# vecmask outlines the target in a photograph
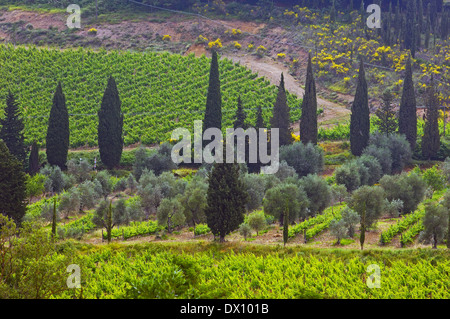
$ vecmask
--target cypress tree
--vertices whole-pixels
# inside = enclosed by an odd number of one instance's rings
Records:
[[[244,221],[245,207],[247,200],[247,194],[239,177],[239,168],[238,164],[219,163],[215,163],[209,177],[209,185],[207,193],[207,206],[205,212],[207,223],[212,232],[215,236],[219,236],[220,242],[224,242],[225,236],[238,228]]]
[[[262,137],[263,136],[259,136],[259,129],[261,128],[265,128],[264,119],[263,120],[262,109],[260,105],[259,105],[257,109],[255,128],[256,131],[258,136],[258,141],[260,137],[261,139]],[[251,173],[260,173],[261,164],[259,161],[259,153],[257,163],[248,163],[247,168],[248,166],[248,172]]]
[[[436,92],[433,80],[431,78],[431,82],[427,90],[427,105],[425,123],[424,130],[424,134],[422,140],[422,154],[425,159],[429,160],[435,157],[440,147],[440,139],[438,122],[439,112],[439,101],[438,96]]]
[[[59,81],[53,99],[53,104],[50,113],[46,141],[46,151],[48,163],[51,165],[58,165],[62,170],[66,168],[67,157],[68,153],[70,133],[69,128],[69,117],[64,94],[63,93],[61,84]]]
[[[53,208],[52,223],[52,232],[51,230],[52,238],[55,239],[56,237],[57,219],[56,206],[56,198],[54,198]]]
[[[14,95],[9,91],[6,99],[5,118],[0,121],[1,128],[0,133],[0,138],[4,141],[10,152],[14,156],[24,165],[26,158],[26,149],[24,143],[24,134],[23,136],[24,125],[22,119],[20,115],[18,104],[15,99]]]
[[[442,12],[441,25],[441,36],[442,40],[446,40],[448,36],[449,32],[448,27],[449,29],[448,12]]]
[[[423,34],[423,20],[424,16],[423,1],[421,0],[417,0],[417,14],[418,30],[419,36],[422,32]]]
[[[111,169],[119,165],[123,148],[123,115],[121,111],[121,102],[116,84],[114,79],[111,75],[104,93],[100,109],[98,113],[99,122],[98,127],[98,142],[101,161],[110,169]]]
[[[29,159],[29,174],[32,176],[36,174],[39,170],[39,148],[36,141],[34,141],[32,145],[30,154]]]
[[[14,156],[10,153],[5,143],[0,139],[0,204],[1,202],[0,213],[14,220],[17,225],[20,225],[25,214],[27,205],[26,200],[27,197],[26,192],[26,177],[24,172],[22,163]]]
[[[431,33],[431,21],[429,15],[429,10],[427,10],[427,12],[425,24],[424,28],[425,36],[424,43],[424,47],[428,49],[429,48]]]
[[[406,67],[406,71],[402,95],[400,105],[399,113],[398,132],[405,135],[411,147],[411,150],[414,150],[416,145],[417,133],[416,101],[414,89],[414,84],[412,78],[412,72],[411,61],[410,56],[407,61]]]
[[[416,38],[416,20],[415,5],[415,1],[408,1],[407,8],[406,17],[406,19],[405,23],[410,27],[405,26],[403,34],[404,46],[406,49],[410,50],[412,57],[416,56],[415,55],[416,47],[417,36]]]
[[[352,105],[351,113],[350,132],[351,153],[356,156],[360,156],[365,147],[368,145],[370,130],[370,118],[368,102],[368,92],[367,83],[365,77],[364,65],[362,59],[361,59],[359,71],[358,82],[354,101]]]
[[[360,230],[360,240],[361,250],[363,250],[363,248],[365,240],[366,225],[365,224],[366,211],[364,211],[361,217]]]
[[[264,128],[265,126],[263,117],[262,113],[262,109],[260,105],[259,104],[257,110],[257,114],[255,126],[258,132],[259,128]]]
[[[317,106],[316,89],[311,60],[311,54],[309,54],[306,78],[305,89],[305,93],[303,97],[302,106],[301,108],[302,110],[300,126],[300,139],[304,144],[311,143],[315,145],[317,144],[318,131],[317,118]]]
[[[218,56],[216,51],[212,51],[212,55],[209,80],[209,86],[207,94],[206,108],[205,113],[203,124],[203,133],[209,128],[215,128],[222,129],[222,103],[220,86],[219,71]]]
[[[246,115],[242,105],[241,97],[239,95],[237,103],[238,104],[236,114],[236,119],[234,123],[234,129],[239,128],[247,129],[247,127],[245,123],[246,117]]]
[[[287,102],[286,94],[284,84],[284,76],[282,73],[280,84],[278,88],[278,92],[275,104],[273,110],[273,116],[271,120],[271,128],[279,128],[279,144],[280,146],[292,144],[292,131],[290,125],[290,111]]]

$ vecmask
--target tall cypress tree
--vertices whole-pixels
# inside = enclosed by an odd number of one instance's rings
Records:
[[[10,153],[5,143],[1,139],[0,141],[0,213],[13,219],[16,224],[20,225],[23,218],[25,216],[27,203],[26,202],[27,195],[26,194],[26,177],[24,172],[22,163],[14,156]]]
[[[259,128],[264,128],[265,126],[263,117],[262,113],[262,109],[260,105],[259,104],[257,110],[257,114],[255,126],[258,132]]]
[[[400,134],[404,134],[410,145],[412,151],[415,149],[417,134],[416,98],[415,97],[414,84],[412,78],[412,72],[411,61],[410,56],[407,61],[406,68],[406,72],[404,82],[403,90],[401,99],[399,113],[399,128],[398,130]]]
[[[273,110],[273,116],[271,120],[271,128],[279,128],[279,144],[280,146],[292,144],[292,130],[290,126],[290,111],[287,102],[286,94],[284,84],[284,76],[282,73],[280,84],[278,88],[278,92],[275,104]]]
[[[315,145],[317,144],[318,131],[317,118],[317,104],[316,89],[311,60],[311,54],[309,54],[308,61],[306,78],[305,87],[305,93],[303,97],[302,106],[301,108],[302,110],[300,126],[300,139],[304,144],[311,143]]]
[[[236,119],[234,123],[234,129],[239,128],[241,128],[246,129],[247,127],[246,123],[245,125],[246,116],[245,112],[242,106],[242,103],[240,95],[238,98],[237,104]]]
[[[209,84],[207,96],[206,107],[204,119],[203,124],[203,133],[209,128],[215,128],[222,129],[222,102],[220,86],[218,56],[216,51],[212,51],[212,55],[209,80]]]
[[[29,174],[32,176],[36,174],[39,170],[39,148],[36,141],[34,141],[32,145],[30,154],[29,159]]]
[[[207,223],[212,232],[215,236],[219,236],[220,242],[224,242],[226,235],[237,229],[244,220],[245,206],[248,196],[239,177],[239,166],[236,164],[220,163],[215,163],[209,178],[209,185],[207,193],[207,206],[205,212]]]
[[[407,5],[406,20],[408,27],[405,26],[404,32],[403,35],[404,43],[404,47],[410,51],[413,58],[415,55],[417,38],[416,35],[416,16],[415,7],[416,9],[415,1],[408,1]]]
[[[61,83],[59,82],[55,91],[49,120],[46,141],[46,150],[48,163],[51,165],[58,165],[62,170],[66,168],[67,157],[68,153],[70,133],[69,128],[69,117],[64,94],[63,93]]]
[[[425,159],[429,160],[434,158],[439,150],[440,146],[440,139],[438,122],[439,112],[439,101],[438,96],[436,92],[433,79],[431,79],[431,82],[427,90],[427,103],[426,116],[424,130],[424,134],[422,140],[422,154]]]
[[[368,91],[363,62],[361,57],[361,60],[359,70],[358,82],[354,101],[352,105],[351,113],[350,132],[351,153],[356,156],[360,156],[365,148],[368,144],[370,131],[370,115],[368,103]]]
[[[99,123],[98,128],[98,142],[101,161],[110,169],[111,169],[119,165],[123,149],[123,115],[121,111],[121,102],[116,84],[114,78],[110,76],[102,101],[100,110],[98,112]]]
[[[258,142],[261,137],[264,137],[259,135],[259,129],[261,128],[265,128],[265,127],[264,121],[262,113],[262,109],[260,105],[258,105],[256,117],[255,128],[256,132],[258,136]],[[260,173],[261,164],[259,160],[259,153],[258,156],[257,163],[248,163],[247,168],[248,166],[248,172],[251,173]]]
[[[0,133],[0,138],[4,141],[10,152],[13,155],[22,163],[24,164],[26,159],[26,151],[24,143],[24,136],[23,134],[24,126],[19,110],[18,104],[15,99],[14,95],[9,91],[6,99],[5,118],[0,121],[1,128]]]

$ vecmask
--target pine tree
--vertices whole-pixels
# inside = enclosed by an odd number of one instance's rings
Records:
[[[383,94],[382,99],[384,104],[374,113],[376,114],[375,123],[378,127],[379,132],[383,134],[388,135],[396,132],[398,124],[397,123],[396,114],[392,105],[392,101],[393,97],[390,90],[386,90]]]
[[[109,169],[111,169],[119,165],[123,149],[123,115],[121,111],[121,102],[116,84],[114,79],[111,75],[104,93],[100,109],[98,113],[99,122],[98,127],[98,143],[101,160]]]
[[[14,156],[24,165],[26,158],[26,149],[24,143],[24,134],[23,136],[24,125],[22,119],[20,115],[18,104],[15,99],[14,95],[9,91],[6,99],[5,118],[0,121],[1,128],[0,133],[0,138],[4,141],[10,152]]]
[[[352,108],[350,127],[350,141],[352,154],[356,156],[360,156],[365,147],[368,145],[370,129],[370,116],[368,102],[368,92],[367,83],[365,77],[364,65],[361,58],[358,80],[355,97]]]
[[[226,235],[235,230],[244,222],[245,206],[247,199],[247,194],[239,177],[239,167],[237,164],[221,163],[215,163],[209,177],[209,185],[207,193],[207,206],[205,212],[207,223],[212,232],[215,236],[219,236],[220,242],[224,242]]]
[[[61,84],[59,81],[53,99],[53,104],[50,113],[46,141],[46,150],[48,163],[51,165],[58,165],[62,170],[66,168],[67,157],[68,153],[70,133],[69,128],[69,117],[64,94],[63,93]]]
[[[303,97],[302,106],[301,108],[302,110],[300,126],[300,139],[304,144],[311,143],[315,145],[317,144],[318,131],[317,120],[317,104],[316,89],[311,60],[311,54],[309,54],[305,87],[305,93]]]
[[[24,216],[25,216],[27,203],[26,202],[27,195],[26,194],[26,177],[23,171],[23,165],[15,156],[11,155],[5,143],[1,139],[0,141],[0,213],[13,219],[16,224],[20,225]]]
[[[439,112],[439,101],[438,96],[436,92],[433,80],[431,78],[431,82],[427,90],[427,103],[426,116],[424,130],[424,134],[422,140],[422,154],[425,159],[429,160],[435,157],[440,147],[440,139],[438,122]]]
[[[398,132],[405,135],[411,147],[411,150],[414,150],[416,145],[417,133],[416,101],[414,89],[414,84],[412,78],[412,72],[411,61],[410,56],[407,61],[406,67],[406,71],[403,90],[400,104],[399,115],[399,119],[398,124],[399,128]]]
[[[40,166],[39,161],[39,148],[36,141],[34,141],[32,145],[30,154],[29,159],[29,174],[32,176],[36,174],[39,170]]]
[[[239,95],[237,103],[236,119],[234,123],[234,129],[240,128],[247,129],[247,125],[245,123],[246,117],[247,117],[243,108],[242,105],[241,97]]]
[[[207,96],[206,107],[204,119],[203,124],[203,133],[209,128],[215,128],[222,129],[222,102],[220,86],[218,56],[216,51],[212,51],[212,55],[209,80],[209,86]]]
[[[273,116],[271,120],[271,128],[279,128],[279,144],[280,146],[292,144],[292,131],[290,125],[290,111],[287,102],[286,94],[284,84],[284,76],[282,73],[280,84],[278,88],[278,92],[275,104],[273,110]]]

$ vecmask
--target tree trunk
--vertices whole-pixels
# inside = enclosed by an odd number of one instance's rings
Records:
[[[437,249],[437,238],[436,234],[433,234],[433,249]]]
[[[224,243],[225,241],[225,236],[222,234],[220,234],[220,238],[219,241],[220,243]]]

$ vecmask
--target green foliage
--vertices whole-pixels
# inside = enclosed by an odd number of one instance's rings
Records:
[[[362,60],[360,61],[358,82],[354,101],[352,105],[352,109],[350,127],[350,141],[352,154],[356,156],[360,156],[367,145],[369,141],[370,125],[367,84],[365,77],[364,65]]]
[[[70,136],[69,123],[69,119],[68,108],[67,110],[65,95],[63,94],[61,82],[58,82],[55,93],[54,92],[53,102],[48,123],[46,142],[46,151],[48,163],[53,166],[55,165],[62,169],[66,168],[67,157],[68,153]]]
[[[23,172],[23,165],[15,156],[11,155],[7,147],[4,142],[0,139],[0,192],[1,214],[13,219],[16,224],[20,225],[23,218],[26,212],[26,199],[27,195],[26,176]]]
[[[444,189],[446,185],[446,179],[445,177],[439,169],[438,166],[440,165],[436,165],[424,171],[422,177],[429,187],[430,187],[435,191],[440,191]]]
[[[9,91],[6,99],[5,118],[1,119],[0,122],[1,129],[0,130],[0,139],[3,140],[12,155],[16,157],[22,164],[25,168],[26,155],[26,151],[24,143],[24,126],[23,121],[21,115],[19,111],[19,107],[13,94]]]
[[[412,242],[419,233],[423,228],[419,229],[416,226],[425,215],[425,203],[420,203],[416,211],[408,215],[406,215],[395,224],[391,226],[385,231],[383,231],[380,237],[380,242],[383,244],[387,244],[391,242],[394,237],[399,234],[403,234],[402,235],[401,243],[405,245],[408,243]],[[432,200],[438,200],[442,193],[443,192],[438,192],[434,194]]]
[[[88,160],[82,158],[80,159],[70,159],[67,163],[67,165],[68,173],[74,176],[77,182],[80,183],[84,182],[86,180],[90,179],[91,175],[89,174],[91,173],[93,168],[91,164],[90,164]]]
[[[26,189],[27,197],[31,199],[31,198],[39,196],[45,191],[45,185],[44,185],[46,178],[47,177],[41,174],[36,174],[32,176],[28,175],[27,176],[26,185]]]
[[[351,198],[348,204],[349,207],[360,215],[361,219],[361,226],[367,229],[373,226],[382,213],[384,194],[383,188],[376,186],[362,186],[353,193]]]
[[[242,223],[239,227],[239,231],[240,235],[244,237],[244,240],[247,240],[247,237],[251,236],[252,228],[246,223]]]
[[[271,120],[270,119],[271,128],[279,128],[279,145],[283,146],[292,144],[292,130],[290,126],[290,111],[288,106],[287,101],[286,93],[284,85],[284,76],[282,73],[280,83],[278,87],[278,92],[277,96],[276,101],[273,107],[273,114]]]
[[[135,237],[142,236],[146,236],[154,234],[159,231],[163,230],[163,227],[159,226],[157,221],[147,221],[145,222],[132,222],[127,226],[121,226],[123,227],[113,229],[111,233],[111,238],[122,238],[125,240]],[[106,239],[106,237],[103,238]]]
[[[283,183],[269,189],[266,193],[263,204],[265,214],[273,215],[282,225],[283,221],[283,215],[287,205],[288,205],[290,221],[288,222],[294,222],[297,218],[306,216],[309,203],[309,201],[305,192],[302,188],[290,183]]]
[[[209,83],[207,96],[205,113],[203,123],[203,133],[209,128],[215,128],[222,129],[222,97],[220,87],[220,82],[219,67],[217,51],[213,50],[212,55],[209,78]]]
[[[347,232],[347,228],[342,219],[338,220],[337,219],[333,219],[330,224],[330,231],[332,235],[336,237],[337,241],[338,246],[339,245],[341,240],[342,239],[346,236]]]
[[[316,89],[311,60],[311,55],[309,52],[308,59],[307,72],[306,76],[305,87],[305,92],[302,103],[302,112],[300,124],[300,139],[304,144],[311,143],[315,145],[317,144],[318,135],[317,112],[317,104]]]
[[[427,186],[425,181],[416,173],[413,172],[409,174],[403,173],[400,175],[395,176],[391,176],[385,175],[380,181],[380,186],[384,189],[386,198],[390,201],[398,199],[403,201],[403,213],[409,213],[417,209],[418,204],[424,199],[425,193]]]
[[[183,212],[183,208],[180,202],[177,198],[169,199],[171,198],[164,198],[161,202],[160,206],[158,208],[157,213],[158,225],[163,226],[167,226],[168,232],[171,233],[174,227],[181,226],[185,223],[186,218]]]
[[[308,209],[310,214],[314,216],[315,214],[323,212],[324,209],[328,207],[331,201],[331,193],[330,188],[325,179],[317,175],[309,175],[302,178],[299,183],[302,187],[306,194],[309,201]]]
[[[321,214],[314,217],[311,217],[302,222],[290,227],[289,232],[289,237],[293,237],[299,234],[303,234],[304,231],[310,228],[316,228],[314,230],[309,232],[308,235],[313,236],[324,229],[326,229],[331,221],[332,220],[337,217],[339,213],[346,204],[338,204],[340,205],[333,206],[328,208]]]
[[[423,222],[424,230],[420,237],[420,241],[431,242],[434,248],[436,249],[438,243],[442,242],[443,239],[448,227],[449,218],[448,217],[448,209],[435,203],[428,202],[425,206],[425,214],[423,218]]]
[[[102,162],[110,169],[118,166],[120,162],[124,143],[123,136],[123,119],[124,117],[121,111],[121,101],[119,97],[119,93],[114,78],[110,75],[103,97],[100,110],[98,112],[99,123],[98,128],[98,143],[100,155]]]
[[[197,224],[194,230],[194,235],[197,236],[206,234],[210,232],[211,231],[209,227],[205,224]]]
[[[237,229],[244,219],[245,207],[248,197],[243,184],[239,177],[239,168],[237,164],[215,163],[208,179],[207,202],[207,206],[205,212],[207,223],[214,235],[220,237],[220,241],[223,242],[226,235]]]
[[[428,160],[435,159],[440,147],[440,138],[438,121],[439,113],[439,108],[440,102],[432,78],[431,82],[430,87],[427,88],[427,101],[426,99],[427,107],[425,117],[424,136],[423,134],[421,148],[423,157]]]
[[[393,107],[392,102],[393,98],[392,94],[390,90],[386,90],[383,94],[382,98],[383,104],[380,108],[376,110],[375,115],[376,115],[375,122],[378,128],[378,131],[382,134],[388,135],[396,132],[398,124],[397,122],[396,113]]]
[[[0,298],[5,299],[40,299],[57,298],[64,293],[68,293],[66,268],[71,264],[76,263],[73,251],[68,249],[62,252],[57,250],[58,248],[48,234],[46,230],[34,224],[24,223],[19,236],[19,233],[13,221],[0,214],[0,252],[0,263],[2,266],[0,269]]]
[[[257,234],[258,235],[260,231],[264,230],[267,225],[264,213],[260,211],[261,212],[254,212],[248,215],[247,220],[248,225],[254,230]]]
[[[280,147],[280,162],[285,161],[287,164],[295,169],[299,177],[307,176],[309,174],[318,174],[323,170],[324,164],[323,150],[320,148],[310,143],[305,145],[297,142],[290,145]]]
[[[406,72],[403,89],[400,105],[399,116],[399,134],[404,134],[406,138],[410,144],[410,148],[414,150],[416,145],[417,133],[416,99],[415,95],[414,84],[412,77],[411,61],[409,56],[406,66]]]

